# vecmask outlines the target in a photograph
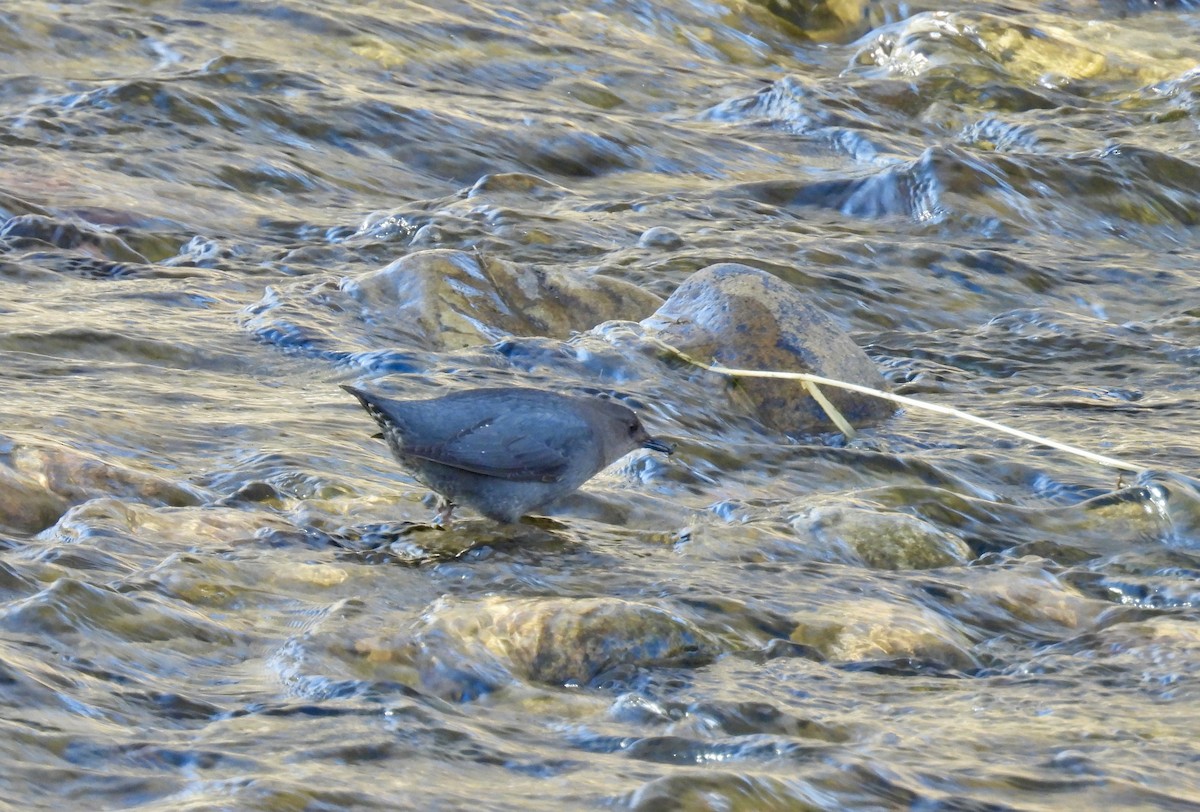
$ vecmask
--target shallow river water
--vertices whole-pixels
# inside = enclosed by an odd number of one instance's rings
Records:
[[[335,0],[5,0],[0,20],[0,805],[14,809],[1076,809],[1200,807],[1200,483],[1200,14],[1187,2],[1059,0],[940,4],[830,0],[596,0],[570,4]],[[1144,469],[1128,474],[912,408],[846,442],[834,435],[787,436],[742,412],[720,376],[624,362],[641,321],[692,272],[721,261],[761,268],[797,287],[863,347],[895,390],[1120,458]],[[343,383],[416,398],[493,383],[621,396],[679,450],[670,458],[636,451],[534,522],[506,529],[469,514],[449,530],[433,529],[428,491],[390,459]],[[622,282],[627,298],[569,304],[555,321],[488,292],[487,263],[582,284]],[[395,260],[434,267],[421,284],[396,287]]]

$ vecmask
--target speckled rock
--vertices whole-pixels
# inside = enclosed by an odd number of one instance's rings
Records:
[[[702,361],[712,361],[729,367],[811,373],[880,389],[886,388],[882,377],[872,361],[854,341],[797,288],[764,271],[739,264],[725,263],[707,267],[690,276],[642,325],[665,342]],[[728,398],[752,411],[763,424],[780,431],[800,434],[837,429],[800,382],[744,377],[723,386]],[[825,387],[823,391],[855,427],[873,424],[888,418],[894,411],[888,401]],[[697,369],[692,374],[710,376],[715,374]]]
[[[972,557],[970,548],[960,539],[917,517],[904,514],[828,505],[805,510],[791,519],[793,529],[812,538],[814,542],[826,547],[851,551],[865,566],[886,570],[925,569],[965,564]]]
[[[628,283],[606,277],[570,277],[552,269],[519,266],[496,259],[453,250],[427,250],[405,256],[379,270],[342,280],[339,287],[369,324],[374,335],[390,338],[402,344],[436,350],[455,349],[494,341],[509,335],[543,336],[565,338],[572,332],[586,330],[600,322],[621,318],[637,318],[651,312],[661,301],[657,296]]]
[[[832,661],[853,662],[898,658],[932,660],[959,669],[978,667],[969,639],[954,624],[932,610],[921,606],[876,598],[865,597],[849,601],[813,606],[804,612],[791,635],[792,641],[815,648]]]

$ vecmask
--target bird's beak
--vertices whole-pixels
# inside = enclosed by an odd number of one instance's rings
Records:
[[[669,456],[675,451],[675,445],[671,444],[659,439],[651,437],[647,439],[642,443],[642,447],[651,450],[661,452]]]

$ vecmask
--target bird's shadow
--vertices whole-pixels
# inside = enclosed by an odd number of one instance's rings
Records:
[[[340,550],[339,558],[369,563],[385,563],[416,567],[455,560],[467,560],[488,555],[506,548],[519,547],[524,550],[539,548],[547,552],[560,552],[564,547],[579,543],[567,530],[567,526],[548,518],[529,517],[516,524],[503,524],[483,519],[456,520],[448,529],[429,523],[406,522],[376,523],[343,527],[323,534],[328,544]]]

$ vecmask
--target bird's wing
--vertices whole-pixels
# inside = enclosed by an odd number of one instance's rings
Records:
[[[441,442],[406,445],[405,452],[428,460],[480,474],[516,481],[554,482],[562,478],[568,467],[572,450],[590,441],[590,428],[585,421],[570,413],[541,410],[527,411],[516,410],[490,417],[467,427]]]

